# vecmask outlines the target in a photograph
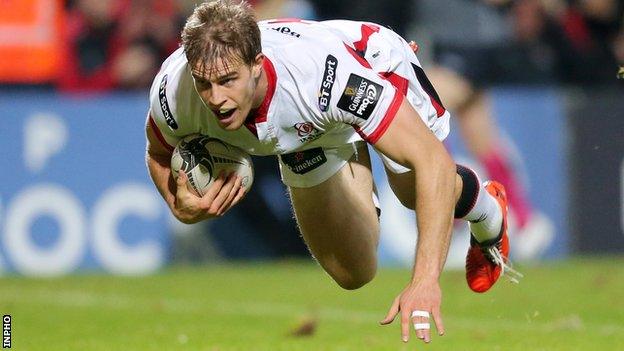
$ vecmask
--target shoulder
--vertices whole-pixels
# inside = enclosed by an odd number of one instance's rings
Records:
[[[193,82],[187,68],[187,61],[182,48],[179,48],[167,58],[162,65],[160,70],[154,79],[150,91],[150,108],[152,116],[160,129],[166,128],[173,132],[179,129],[180,121],[180,116],[187,114],[184,110],[193,97],[194,91]]]
[[[306,85],[312,82],[311,79],[320,78],[327,69],[332,70],[332,66],[340,60],[342,65],[349,64],[359,64],[350,56],[347,46],[351,42],[349,37],[335,26],[329,26],[322,22],[295,20],[269,20],[258,23],[261,29],[263,52],[274,64],[279,79],[285,83],[290,80],[297,86]],[[349,24],[350,21],[340,21]]]
[[[260,22],[259,25],[261,31],[263,51],[272,53],[286,63],[291,63],[295,65],[300,64],[302,60],[314,59],[320,57],[324,58],[326,54],[341,48],[343,44],[348,38],[344,37],[339,31],[320,22],[292,19],[284,19],[282,20],[269,20]]]

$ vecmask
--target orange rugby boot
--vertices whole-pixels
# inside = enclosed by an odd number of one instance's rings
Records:
[[[508,259],[509,255],[509,241],[507,231],[507,211],[508,213],[506,193],[503,185],[495,181],[489,181],[484,184],[485,189],[496,199],[502,210],[502,216],[503,218],[501,231],[497,238],[480,243],[471,235],[470,247],[467,254],[466,261],[466,276],[467,282],[471,290],[480,293],[486,292],[493,286],[501,275],[506,275],[510,281],[517,283],[522,276],[521,274],[513,269]]]

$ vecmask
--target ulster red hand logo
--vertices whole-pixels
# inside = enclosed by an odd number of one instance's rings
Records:
[[[301,122],[293,125],[293,126],[297,132],[298,137],[300,142],[303,143],[309,142],[317,139],[323,134],[319,130],[315,128],[312,122]]]
[[[297,131],[297,133],[299,137],[303,137],[308,135],[312,133],[315,129],[311,122],[303,122],[301,123],[297,123],[293,126]]]

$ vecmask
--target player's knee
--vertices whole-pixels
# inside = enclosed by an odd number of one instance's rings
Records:
[[[348,290],[354,290],[360,288],[370,282],[376,276],[376,259],[375,261],[365,265],[361,265],[353,269],[345,269],[342,267],[331,272],[328,272],[341,288]]]
[[[339,279],[335,279],[339,286],[346,290],[354,290],[358,289],[362,287],[371,281],[375,275],[375,271],[365,275],[351,275],[338,280]]]

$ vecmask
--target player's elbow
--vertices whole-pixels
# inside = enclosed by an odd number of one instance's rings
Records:
[[[423,166],[433,169],[436,169],[446,174],[454,174],[456,169],[455,163],[450,155],[442,143],[438,142],[433,144],[431,148],[424,158],[424,162],[428,164]]]
[[[188,225],[198,223],[199,221],[195,216],[195,218],[179,210],[175,207],[175,203],[168,203],[171,213],[178,221],[184,224]]]
[[[199,220],[191,219],[192,218],[187,218],[176,216],[175,216],[177,220],[184,224],[188,225],[195,224],[199,222]]]
[[[438,160],[438,162],[440,169],[444,171],[444,173],[450,177],[454,177],[456,173],[456,165],[454,161],[449,154],[445,151],[443,153]]]
[[[421,172],[424,170],[438,174],[443,174],[449,176],[454,175],[456,167],[455,163],[442,144],[441,143],[431,148],[427,154],[415,155],[408,159],[407,165],[417,173]]]
[[[435,170],[435,177],[439,180],[439,184],[446,187],[447,186],[450,188],[454,188],[455,181],[456,175],[456,164],[450,156],[445,150],[443,154],[442,154],[434,161],[436,165]]]
[[[193,213],[193,214],[178,210],[175,205],[171,205],[170,207],[173,215],[177,220],[184,224],[190,225],[191,224],[196,224],[205,220],[210,220],[218,217],[222,217],[223,213],[218,214],[214,213],[214,214],[204,211],[200,213]]]

